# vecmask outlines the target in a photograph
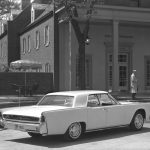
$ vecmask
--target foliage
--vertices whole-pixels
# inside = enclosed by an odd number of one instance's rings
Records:
[[[8,0],[0,0],[0,15],[2,15],[10,12],[11,9],[19,9],[19,4],[16,2]]]

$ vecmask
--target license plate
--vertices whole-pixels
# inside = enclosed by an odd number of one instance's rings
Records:
[[[15,129],[18,130],[24,130],[24,127],[21,125],[15,124]]]

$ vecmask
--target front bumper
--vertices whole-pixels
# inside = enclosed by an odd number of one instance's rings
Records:
[[[3,128],[4,126],[2,118],[0,116],[0,128]]]
[[[3,124],[4,128],[16,130],[27,132],[39,133],[39,134],[43,135],[47,135],[47,128],[46,123],[41,123],[43,124],[37,123],[38,124],[27,123],[23,123],[17,122],[7,121],[3,120]]]

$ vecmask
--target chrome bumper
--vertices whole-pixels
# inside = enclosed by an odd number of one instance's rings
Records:
[[[38,123],[38,124],[23,123],[17,122],[7,121],[3,120],[3,123],[2,123],[4,127],[4,128],[16,130],[27,132],[30,132],[39,133],[43,135],[47,135],[47,130],[46,123],[41,123],[43,124]]]

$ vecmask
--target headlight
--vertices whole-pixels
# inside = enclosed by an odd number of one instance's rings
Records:
[[[45,135],[43,134],[47,135],[48,131],[47,129],[46,120],[43,114],[41,114],[40,121],[40,125],[39,130],[40,134]]]
[[[5,125],[3,123],[2,112],[0,112],[0,128],[1,128]]]

